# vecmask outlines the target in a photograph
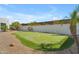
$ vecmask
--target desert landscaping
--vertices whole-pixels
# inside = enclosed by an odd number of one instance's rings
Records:
[[[77,6],[77,8],[73,10],[71,13],[69,13],[70,16],[63,19],[57,20],[55,19],[55,20],[51,20],[51,21],[48,20],[48,21],[42,21],[41,18],[43,18],[43,17],[39,17],[40,20],[41,20],[41,22],[40,21],[35,21],[36,18],[38,19],[38,17],[35,16],[33,17],[33,16],[29,16],[29,18],[28,17],[26,17],[27,19],[24,18],[25,16],[28,16],[26,15],[24,16],[24,15],[22,15],[23,16],[23,19],[19,17],[20,19],[19,21],[11,21],[11,20],[14,20],[11,16],[12,19],[8,19],[8,18],[0,18],[0,54],[78,54],[79,53],[79,11],[78,10],[79,10],[79,6]],[[33,19],[33,21],[27,22],[30,18]],[[11,13],[12,15],[20,15],[21,16],[21,14],[14,14],[14,13]],[[24,19],[25,21],[21,23],[22,20]],[[44,18],[48,19],[45,16]],[[35,19],[33,19],[35,17]],[[16,19],[18,19],[17,17]],[[27,19],[29,19],[27,20]],[[27,5],[26,5],[27,6]],[[58,6],[59,6],[59,5]],[[41,14],[42,15],[42,14]],[[48,17],[49,18],[49,17]],[[22,19],[22,20],[21,19]],[[43,20],[44,20],[44,19]]]

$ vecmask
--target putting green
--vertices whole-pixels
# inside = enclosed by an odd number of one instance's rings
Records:
[[[14,34],[18,37],[16,38],[19,38],[22,43],[31,47],[34,47],[39,46],[41,44],[52,44],[52,48],[60,48],[63,44],[68,38],[68,36],[66,36],[54,34],[41,33],[37,32],[17,32]],[[28,41],[28,42],[27,43],[27,41]],[[35,45],[36,45],[37,46],[35,46]]]

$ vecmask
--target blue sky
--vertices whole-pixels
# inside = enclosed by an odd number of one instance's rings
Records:
[[[69,17],[71,13],[75,8],[77,5],[78,4],[3,4],[1,5],[0,6],[0,17],[8,18],[10,23],[16,21],[18,21],[22,23],[35,22],[41,22],[46,21],[59,20],[65,18],[66,16]]]

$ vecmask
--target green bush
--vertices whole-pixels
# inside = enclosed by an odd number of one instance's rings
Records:
[[[40,45],[40,49],[45,50],[52,50],[53,48],[52,49],[52,44],[47,44],[43,43],[41,44]]]
[[[10,29],[13,30],[19,30],[20,24],[19,22],[14,22],[10,25]]]
[[[7,31],[8,28],[7,25],[2,25],[1,28],[2,31]]]

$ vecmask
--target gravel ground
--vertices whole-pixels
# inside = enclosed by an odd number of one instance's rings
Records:
[[[21,42],[14,35],[10,34],[13,33],[9,31],[9,32],[0,32],[0,53],[12,53],[13,54],[13,53],[41,53],[41,51],[37,51],[32,49],[21,44]],[[11,44],[13,44],[14,46],[10,47]],[[14,31],[13,32],[14,32]]]

